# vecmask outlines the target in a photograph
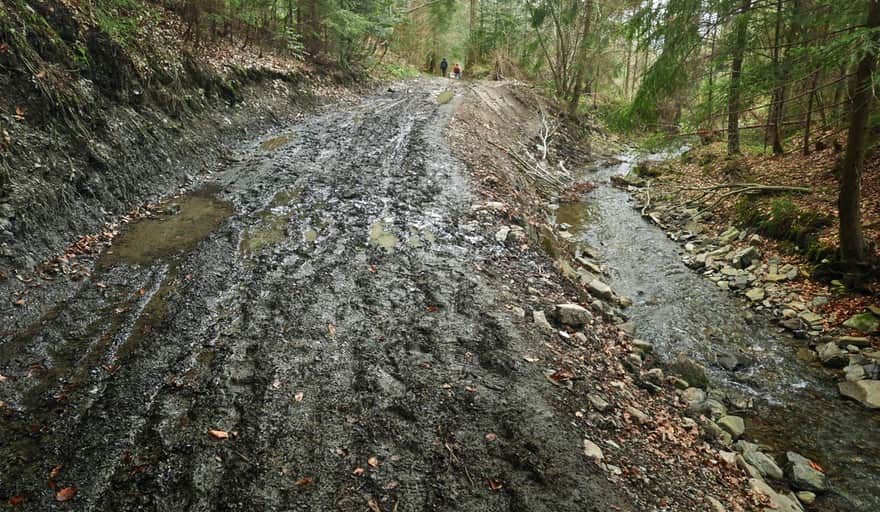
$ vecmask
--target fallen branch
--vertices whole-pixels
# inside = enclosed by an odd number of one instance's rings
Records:
[[[705,192],[696,198],[687,201],[682,205],[688,205],[696,203],[720,190],[724,189],[735,188],[719,195],[714,202],[698,211],[698,215],[715,208],[727,198],[744,194],[759,194],[769,192],[779,192],[783,191],[790,192],[811,193],[812,189],[804,187],[764,185],[758,184],[740,184],[737,188],[727,185],[722,185],[704,188]]]

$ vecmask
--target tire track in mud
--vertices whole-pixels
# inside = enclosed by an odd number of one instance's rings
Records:
[[[581,433],[548,403],[553,390],[538,370],[521,363],[523,351],[543,341],[527,326],[515,323],[503,305],[515,300],[508,283],[477,268],[490,269],[502,250],[471,207],[476,202],[463,166],[451,157],[441,135],[449,110],[433,101],[446,82],[420,81],[346,109],[323,112],[286,129],[277,149],[264,151],[255,144],[238,163],[214,176],[221,197],[238,211],[191,251],[169,265],[168,276],[157,280],[154,267],[118,264],[100,275],[119,296],[145,286],[162,294],[162,315],[154,321],[122,320],[117,330],[141,328],[112,372],[96,372],[97,363],[74,362],[89,377],[53,416],[23,407],[16,415],[44,418],[51,435],[43,436],[32,468],[0,483],[3,493],[27,495],[26,510],[62,508],[45,489],[45,473],[61,462],[64,485],[77,485],[76,510],[365,510],[371,498],[384,510],[579,510],[608,510],[611,504],[627,509],[627,502],[580,453]],[[94,313],[77,323],[74,312],[118,305],[95,291],[92,282],[68,298],[56,320],[34,327],[39,332],[70,329],[101,318]],[[49,343],[38,333],[10,349],[37,355]],[[19,371],[26,359],[3,356],[3,373]],[[6,416],[2,428],[16,440],[24,434]],[[207,435],[208,428],[237,433],[220,442]],[[22,377],[16,386],[45,395]],[[500,492],[489,490],[489,479],[503,483]]]

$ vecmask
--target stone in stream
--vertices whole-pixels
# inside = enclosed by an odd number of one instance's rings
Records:
[[[796,493],[797,498],[803,503],[807,505],[814,503],[816,498],[816,494],[812,492],[808,491],[800,491]]]
[[[729,371],[733,371],[737,369],[740,365],[739,359],[735,354],[729,353],[720,353],[716,355],[716,363],[721,367]]]
[[[760,253],[757,248],[750,246],[739,250],[734,253],[731,258],[731,265],[737,268],[744,268],[749,266],[754,261],[758,260],[760,257]]]
[[[604,455],[600,447],[590,440],[585,438],[583,441],[583,446],[584,454],[589,458],[593,459],[595,462],[600,463],[604,459]]]
[[[802,311],[798,316],[807,323],[812,325],[814,324],[818,324],[822,322],[823,318],[822,316],[807,310],[808,311]]]
[[[741,271],[731,266],[725,266],[721,269],[721,273],[726,276],[735,276],[739,275]]]
[[[855,400],[872,409],[880,408],[880,380],[861,380],[852,382],[845,381],[838,383],[838,387],[841,394],[847,397]]]
[[[700,364],[683,354],[678,354],[675,360],[668,365],[668,371],[672,374],[677,375],[688,382],[693,386],[705,389],[709,383],[705,368]]]
[[[725,244],[727,244],[739,238],[741,232],[736,228],[731,226],[726,230],[719,236],[719,241]]]
[[[589,393],[587,396],[589,402],[594,409],[600,412],[605,412],[609,410],[611,406],[602,396],[597,393]]]
[[[852,364],[852,363],[844,369],[844,375],[846,381],[853,382],[863,380],[868,376],[865,370],[865,367],[859,364]]]
[[[745,431],[744,421],[741,417],[732,415],[726,415],[717,420],[717,424],[731,435],[733,439],[736,439],[742,435]]]
[[[813,462],[801,455],[794,452],[788,451],[786,455],[787,462],[785,466],[785,472],[793,487],[798,490],[803,490],[817,492],[823,492],[828,490],[828,485],[827,478],[824,474],[813,467]]]
[[[605,283],[598,279],[594,279],[594,280],[588,283],[587,286],[588,291],[593,295],[599,298],[607,300],[611,300],[613,297],[613,292],[611,288]]]
[[[871,345],[870,339],[866,337],[841,336],[834,339],[839,346],[844,346],[853,345],[857,347],[867,347]]]
[[[843,368],[849,364],[849,358],[847,354],[839,348],[835,342],[828,342],[817,347],[817,353],[819,358],[823,365],[832,368]]]
[[[742,455],[745,461],[758,470],[762,476],[778,480],[781,480],[784,476],[783,471],[771,457],[764,453],[754,449],[744,451]]]
[[[572,326],[579,326],[588,324],[592,321],[593,317],[592,313],[578,304],[560,304],[556,306],[556,315],[560,323]]]
[[[726,509],[722,503],[717,499],[711,496],[708,496],[707,499],[711,507],[711,512],[726,512]]]
[[[653,352],[653,345],[649,342],[644,340],[638,339],[634,339],[632,342],[633,347],[636,349],[646,353],[650,353]]]
[[[770,507],[765,507],[763,512],[803,512],[804,510],[800,503],[794,495],[784,495],[777,492],[768,484],[762,480],[757,478],[751,478],[749,482],[751,489],[759,493],[766,495],[770,500]]]
[[[871,312],[865,312],[851,317],[844,322],[843,326],[849,329],[856,330],[863,333],[871,333],[877,331],[880,326],[880,318]]]
[[[637,421],[640,425],[644,425],[651,422],[651,418],[647,414],[636,408],[631,406],[627,406],[625,410],[628,415]]]
[[[703,427],[709,439],[713,439],[718,441],[725,446],[730,446],[733,442],[732,436],[714,422],[710,420],[706,420]]]
[[[534,321],[538,328],[546,332],[553,332],[554,330],[550,323],[548,321],[544,312],[540,310],[534,310],[533,315]]]
[[[763,300],[765,296],[765,289],[758,287],[756,287],[749,290],[745,294],[747,298],[753,302],[757,302]]]
[[[683,390],[682,395],[685,400],[688,404],[690,406],[696,407],[701,405],[707,398],[706,392],[699,388],[694,387],[690,387]]]

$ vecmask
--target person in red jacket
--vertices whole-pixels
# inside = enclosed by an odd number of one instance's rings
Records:
[[[453,74],[456,79],[461,79],[462,73],[462,69],[459,63],[456,63],[453,68]]]

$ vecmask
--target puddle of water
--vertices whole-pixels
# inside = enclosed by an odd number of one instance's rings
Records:
[[[386,229],[387,228],[385,223],[381,221],[377,221],[371,225],[369,236],[369,243],[372,245],[383,248],[388,252],[392,252],[399,241],[398,237]]]
[[[100,258],[99,267],[105,268],[122,263],[127,264],[148,265],[155,262],[190,250],[233,213],[232,205],[214,198],[212,189],[206,189],[195,193],[170,200],[165,206],[165,211],[172,212],[156,218],[148,218],[130,224],[107,251]]]
[[[266,247],[278,244],[286,238],[286,230],[292,215],[288,207],[293,202],[301,195],[303,188],[299,187],[294,189],[278,191],[273,198],[267,208],[259,213],[260,221],[259,225],[248,229],[243,235],[241,245],[241,251],[250,253],[257,252]]]
[[[284,134],[286,135],[282,135],[268,139],[260,144],[260,148],[265,151],[273,151],[278,149],[288,144],[291,139],[290,135]]]
[[[556,223],[561,224],[565,223],[571,226],[568,231],[573,234],[577,234],[583,231],[590,218],[590,211],[587,202],[573,202],[561,203],[556,212]]]
[[[242,238],[241,247],[243,252],[257,252],[266,247],[278,244],[286,238],[286,229],[290,218],[290,214],[278,214],[266,212],[259,217],[261,217],[261,221],[259,226],[248,229],[244,234]]]

